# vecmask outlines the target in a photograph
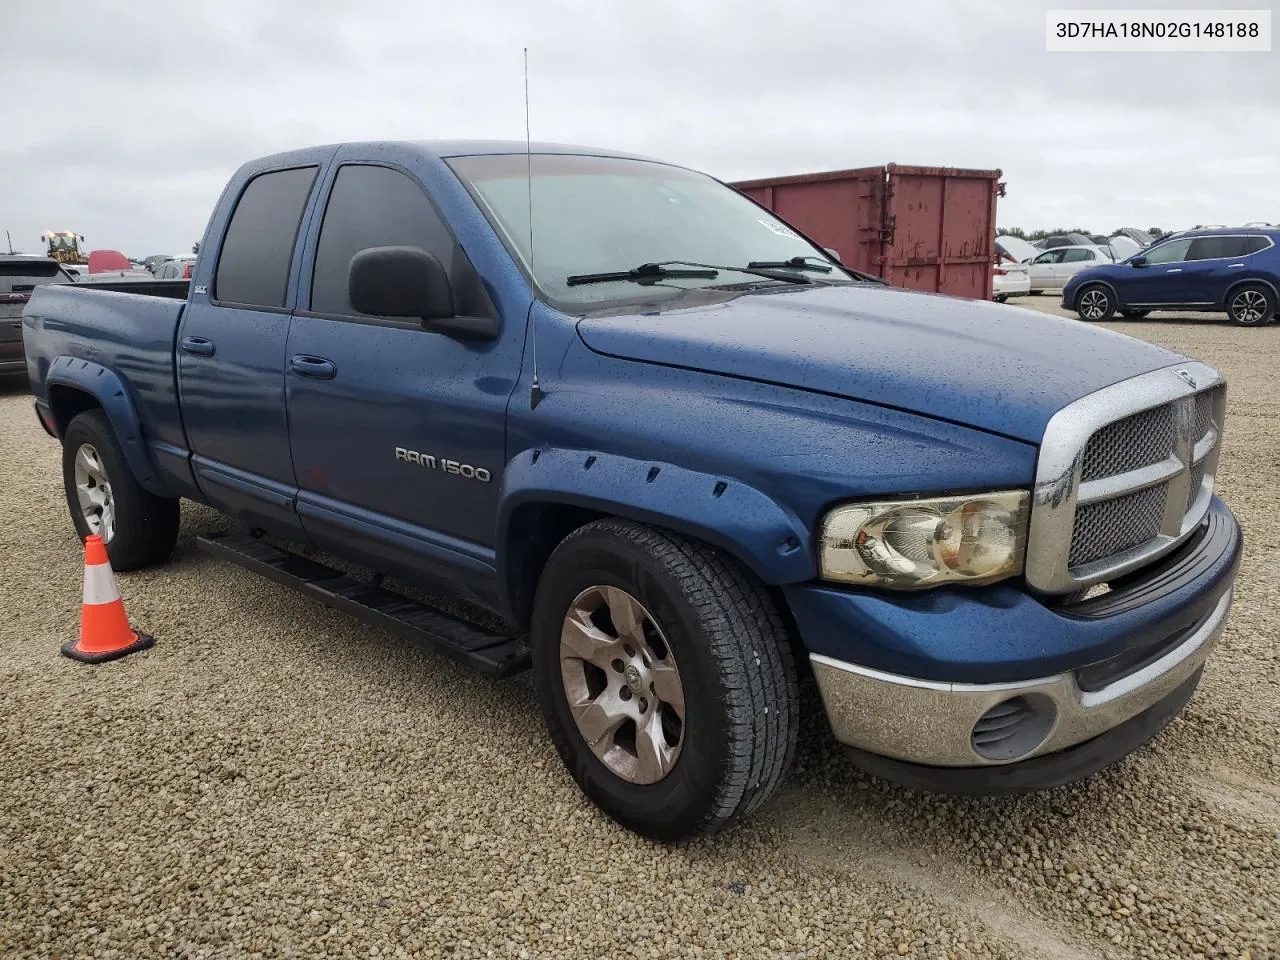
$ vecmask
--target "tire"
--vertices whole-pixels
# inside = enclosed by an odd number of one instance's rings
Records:
[[[1126,310],[1128,309],[1120,311],[1122,318],[1135,320],[1144,318],[1150,314],[1151,310]]]
[[[139,485],[126,462],[110,422],[101,410],[91,410],[75,415],[63,435],[62,468],[66,498],[72,521],[82,541],[93,532],[103,536],[112,567],[120,572],[162,563],[171,555],[178,535],[180,515],[179,500],[155,496]],[[108,505],[95,520],[87,516],[81,498],[82,487],[88,499]],[[87,493],[93,489],[100,490],[97,494]]]
[[[1008,299],[1008,295],[994,295],[993,298],[994,302],[999,303],[1006,303]]]
[[[609,817],[641,835],[667,842],[719,830],[759,808],[775,790],[791,765],[797,737],[799,693],[794,659],[779,612],[759,581],[733,560],[709,546],[638,523],[607,518],[571,533],[550,556],[537,588],[531,630],[535,690],[555,748],[580,788]],[[593,718],[597,749],[591,748],[569,702],[572,695],[581,716]],[[665,760],[642,763],[640,743],[654,743],[653,730],[662,738],[661,747],[645,753]],[[613,610],[632,613],[640,629],[613,626]],[[572,656],[585,645],[603,666]],[[661,670],[666,678],[661,694],[653,682]],[[578,644],[562,648],[562,636],[578,638]],[[680,698],[672,696],[672,664]],[[639,651],[627,641],[642,635]],[[646,735],[635,717],[649,726]],[[654,702],[640,695],[648,689]]]
[[[1276,317],[1276,299],[1270,288],[1261,284],[1245,284],[1231,291],[1226,301],[1226,309],[1229,320],[1235,325],[1253,327],[1264,326]]]
[[[1092,284],[1081,289],[1077,295],[1075,303],[1077,313],[1081,319],[1087,322],[1100,322],[1108,320],[1114,315],[1115,309],[1114,297],[1108,288],[1099,284]]]

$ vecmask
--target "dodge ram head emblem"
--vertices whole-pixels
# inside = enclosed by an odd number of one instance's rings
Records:
[[[1177,369],[1173,371],[1177,376],[1194,389],[1198,386],[1197,382],[1191,374],[1186,369]]]

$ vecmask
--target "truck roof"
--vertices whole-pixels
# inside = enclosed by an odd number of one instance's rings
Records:
[[[264,157],[254,162],[254,166],[266,163],[287,163],[295,159],[301,160],[312,151],[326,147],[335,149],[340,146],[365,148],[372,156],[386,148],[409,148],[439,158],[480,155],[523,154],[527,149],[534,153],[580,155],[622,158],[656,162],[655,158],[619,151],[596,147],[536,141],[528,145],[522,140],[423,140],[419,141],[364,141],[315,145]],[[311,160],[313,155],[305,158]]]

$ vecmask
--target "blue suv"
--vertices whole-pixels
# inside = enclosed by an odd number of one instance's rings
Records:
[[[1166,238],[1119,263],[1107,264],[1081,271],[1064,284],[1062,307],[1076,311],[1083,321],[1109,320],[1117,311],[1126,318],[1139,318],[1154,310],[1225,311],[1233,324],[1260,327],[1275,319],[1280,288],[1280,228],[1219,228],[1188,231]]]

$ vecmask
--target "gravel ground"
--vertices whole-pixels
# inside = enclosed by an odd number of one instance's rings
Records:
[[[1269,545],[1280,541],[1275,474],[1280,448],[1280,326],[1252,331],[1186,318],[1108,326],[1196,355],[1226,370],[1233,384],[1220,490],[1244,523],[1248,542],[1233,617],[1194,701],[1152,748],[1082,786],[1015,800],[952,800],[911,792],[863,776],[842,760],[820,722],[809,722],[793,777],[763,814],[727,835],[671,849],[640,840],[603,820],[578,793],[547,743],[527,681],[490,681],[196,552],[193,536],[221,525],[213,512],[188,506],[175,562],[163,569],[119,577],[133,622],[159,638],[154,650],[94,669],[60,658],[56,651],[77,630],[82,558],[60,495],[57,446],[38,429],[26,394],[0,390],[0,593],[6,615],[0,630],[0,957],[436,956],[441,957],[983,957],[1073,960],[1137,957],[1280,957],[1280,656],[1277,652],[1280,578],[1265,566]],[[1049,297],[1022,304],[1055,311]]]

